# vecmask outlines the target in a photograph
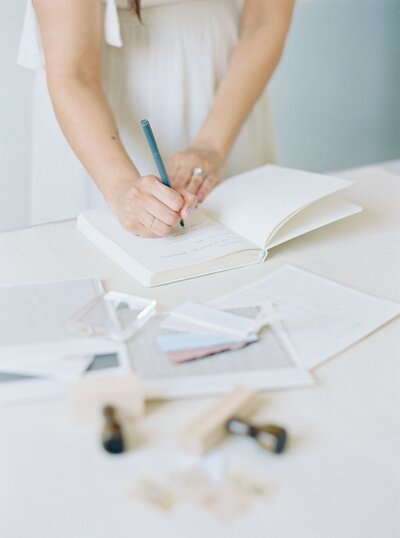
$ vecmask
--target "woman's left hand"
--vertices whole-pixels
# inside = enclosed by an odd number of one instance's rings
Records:
[[[218,152],[206,145],[194,144],[184,150],[179,151],[173,155],[168,165],[168,174],[173,188],[178,189],[183,188],[192,193],[196,194],[199,202],[203,202],[208,195],[212,190],[221,180],[221,174],[223,161]]]

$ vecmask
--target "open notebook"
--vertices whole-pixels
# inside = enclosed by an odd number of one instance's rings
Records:
[[[154,286],[264,261],[269,249],[302,234],[361,211],[361,207],[340,199],[332,194],[352,184],[349,180],[267,165],[226,180],[217,187],[199,209],[195,210],[184,229],[178,227],[166,238],[149,239],[137,237],[124,229],[109,210],[95,210],[82,213],[78,218],[77,227],[88,239],[135,278],[144,286]]]

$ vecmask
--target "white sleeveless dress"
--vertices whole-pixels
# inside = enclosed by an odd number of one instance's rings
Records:
[[[144,117],[150,120],[165,160],[176,151],[189,146],[211,107],[216,89],[227,68],[230,54],[238,41],[241,4],[236,0],[142,0],[142,25],[127,7],[127,0],[107,0],[104,13],[105,39],[103,54],[104,83],[118,126],[122,141],[141,174],[157,173],[138,122]],[[30,186],[30,223],[34,224],[76,217],[81,210],[103,206],[105,201],[64,138],[53,112],[46,84],[44,59],[38,26],[32,0],[29,0],[22,35],[18,60],[20,65],[37,70],[34,93],[33,141]],[[224,177],[230,176],[275,160],[275,149],[268,101],[266,92],[256,105],[241,132],[224,169]]]

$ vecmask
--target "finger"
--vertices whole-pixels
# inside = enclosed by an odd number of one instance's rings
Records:
[[[182,196],[184,200],[184,204],[180,212],[180,214],[183,220],[188,220],[193,210],[196,206],[198,201],[197,196],[192,193],[191,193],[184,189],[182,189],[179,191]]]
[[[159,200],[173,211],[178,212],[182,209],[184,201],[181,195],[175,190],[167,186],[162,184],[160,180],[154,176],[145,176],[142,180],[142,186],[145,192],[151,195]]]
[[[203,176],[199,175],[193,175],[188,183],[185,188],[188,191],[194,194],[197,194],[203,182]]]
[[[145,213],[142,206],[137,206],[132,204],[128,198],[127,203],[122,214],[123,215],[119,215],[119,220],[122,226],[129,231],[135,234],[140,235],[141,227],[145,219],[144,214]]]
[[[167,173],[171,183],[174,188],[176,185],[176,181],[175,179],[176,173],[179,167],[176,165],[172,163],[170,163],[167,167]]]
[[[146,199],[146,211],[157,218],[159,220],[170,226],[174,226],[178,223],[181,218],[179,212],[172,211],[172,210],[158,199],[150,195],[147,201]]]
[[[149,229],[150,225],[152,224],[153,218],[149,215],[146,216],[146,212],[141,212],[141,215],[135,214],[128,211],[120,221],[123,227],[127,230],[134,235],[144,237],[157,237]],[[143,224],[144,221],[147,224]]]
[[[147,228],[149,227],[153,219],[156,218],[169,226],[173,226],[177,224],[181,218],[179,213],[172,210],[157,198],[147,193],[142,195],[139,206],[137,203],[135,206],[131,205],[127,205],[125,212],[126,217],[133,223],[138,222],[142,224]],[[179,196],[182,200],[183,205],[183,197]],[[173,191],[169,187],[168,190]],[[149,216],[150,213],[151,219]]]
[[[156,217],[149,213],[145,216],[148,224],[144,226],[146,227],[147,234],[152,234],[156,237],[165,237],[171,232],[172,226],[167,225]]]
[[[219,179],[211,176],[208,176],[203,182],[201,185],[200,189],[198,190],[197,195],[199,203],[202,203],[219,182]]]
[[[137,228],[136,231],[132,232],[135,235],[146,238],[157,238],[158,236],[153,233],[152,230],[148,230],[148,228],[147,227],[140,223]]]
[[[191,176],[192,168],[185,166],[179,166],[176,170],[174,177],[174,186],[176,186],[176,188],[186,188],[191,178]]]

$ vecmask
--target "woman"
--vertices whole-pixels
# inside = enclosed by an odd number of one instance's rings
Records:
[[[114,0],[107,0],[104,12],[100,0],[33,0],[29,0],[19,59],[21,64],[38,69],[35,98],[34,136],[32,184],[32,221],[40,221],[75,216],[80,210],[98,205],[102,199],[86,179],[89,175],[122,224],[134,233],[148,237],[165,236],[181,218],[187,219],[196,203],[202,201],[222,178],[275,160],[268,105],[263,91],[281,56],[291,17],[294,0],[199,0],[141,0],[120,0],[117,7]],[[168,170],[174,189],[165,188],[154,175],[155,170],[138,121],[144,117],[151,120],[163,157],[170,156]],[[83,166],[75,159],[60,133],[46,89],[46,81],[56,117],[66,138]],[[113,47],[102,46],[102,19],[104,15],[106,42]]]

